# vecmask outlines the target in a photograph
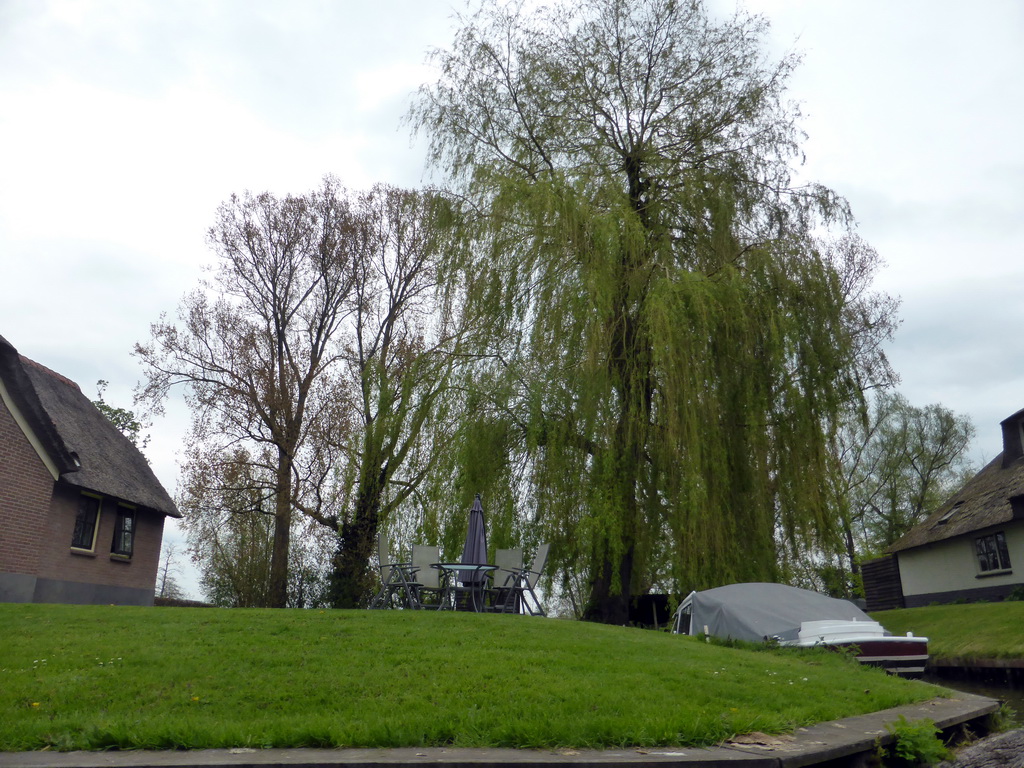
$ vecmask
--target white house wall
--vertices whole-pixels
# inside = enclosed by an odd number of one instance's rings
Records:
[[[1015,586],[1024,583],[1024,520],[977,531],[963,536],[899,552],[898,557],[903,593],[907,608],[936,603],[946,603],[962,599],[970,601],[986,599],[1001,599]],[[1011,565],[1010,571],[996,575],[981,576],[975,551],[975,538],[999,531],[1004,531]]]

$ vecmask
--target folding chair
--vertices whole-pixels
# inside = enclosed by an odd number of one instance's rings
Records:
[[[386,535],[382,534],[378,538],[378,566],[381,573],[382,586],[369,605],[369,609],[404,608],[417,608],[416,591],[419,585],[413,579],[412,563],[406,562],[396,562],[391,559]]]
[[[523,570],[523,557],[521,549],[496,549],[495,554],[495,561],[496,569],[492,574],[492,587],[486,590],[486,596],[490,598],[490,603],[488,610],[494,612],[513,612],[516,594],[512,587],[518,573]]]
[[[416,603],[415,608],[435,608],[440,606],[441,594],[440,571],[430,566],[440,561],[439,549],[437,546],[413,544],[411,570],[414,575],[416,585],[414,592]],[[436,602],[426,602],[423,597],[429,596],[432,592]]]
[[[514,609],[517,613],[524,610],[531,615],[547,616],[536,594],[535,589],[547,560],[550,546],[548,543],[542,543],[538,548],[532,564],[529,569],[523,568],[516,571],[511,588],[514,593]],[[533,606],[531,607],[528,597],[532,598]]]

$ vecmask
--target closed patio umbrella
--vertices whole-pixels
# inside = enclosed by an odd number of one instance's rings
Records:
[[[467,564],[487,564],[487,550],[485,520],[480,494],[476,494],[474,502],[469,514],[468,526],[466,539],[460,562]],[[486,573],[479,571],[463,571],[460,580],[465,587],[486,580]]]

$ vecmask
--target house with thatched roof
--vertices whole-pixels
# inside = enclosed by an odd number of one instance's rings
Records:
[[[181,516],[140,451],[90,401],[75,382],[19,354],[7,340],[0,336],[0,602],[51,602],[152,605],[165,518]]]
[[[1016,589],[1024,589],[1024,413],[1023,409],[1001,422],[1004,451],[976,475],[958,492],[889,548],[891,558],[865,565],[864,576],[869,610],[898,605],[880,605],[878,597],[886,579],[875,579],[874,574],[888,570],[890,586],[895,573],[904,607],[959,601],[1002,600]]]

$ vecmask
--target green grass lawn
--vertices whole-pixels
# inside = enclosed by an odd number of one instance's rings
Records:
[[[871,615],[894,634],[904,634],[908,631],[929,638],[929,653],[933,658],[1024,659],[1024,602],[1009,602],[934,606],[877,612]]]
[[[784,732],[797,726],[868,712],[934,697],[942,689],[892,678],[833,653],[736,650],[666,633],[529,617],[425,612],[309,611],[0,604],[0,750],[136,748],[486,746],[511,747],[599,747],[708,745],[748,731]]]

